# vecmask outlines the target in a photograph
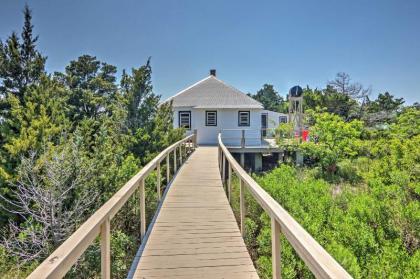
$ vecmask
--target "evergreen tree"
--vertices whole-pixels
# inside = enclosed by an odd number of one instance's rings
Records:
[[[19,119],[14,117],[11,109],[13,104],[20,107],[26,107],[25,98],[29,87],[38,84],[45,72],[44,68],[46,59],[36,48],[36,44],[38,37],[33,37],[32,13],[27,4],[24,9],[24,26],[21,35],[21,40],[14,31],[5,42],[0,41],[0,187],[1,189],[2,177],[8,176],[15,166],[13,162],[17,162],[17,159],[10,160],[10,157],[5,149],[6,143],[10,143],[11,138],[17,137],[20,133],[21,124]]]
[[[274,86],[270,84],[264,84],[262,88],[254,95],[249,94],[251,97],[263,104],[264,108],[271,111],[286,112],[287,112],[287,104],[274,88]]]
[[[56,78],[64,82],[71,92],[71,94],[69,102],[72,107],[70,114],[71,119],[78,121],[84,118],[98,118],[100,114],[109,114],[110,112],[107,107],[114,98],[117,93],[117,87],[115,83],[116,79],[115,75],[117,70],[115,66],[97,60],[96,57],[88,55],[82,55],[77,60],[71,61],[65,70],[65,74],[56,74]]]
[[[15,32],[4,42],[0,42],[0,96],[7,97],[8,94],[13,94],[18,98],[20,102],[23,102],[25,91],[27,87],[39,81],[42,75],[45,71],[44,69],[46,58],[42,56],[38,50],[36,50],[36,44],[38,37],[33,37],[32,13],[28,6],[25,6],[24,13],[24,25],[21,36],[21,43]]]
[[[388,92],[384,92],[386,93],[380,93],[375,101],[368,101],[367,106],[367,110],[372,113],[384,111],[385,112],[390,113],[399,111],[404,103],[405,102],[403,98],[396,98]]]
[[[134,132],[141,127],[143,128],[150,125],[151,121],[156,113],[157,106],[161,97],[153,93],[153,87],[151,81],[151,77],[152,71],[150,61],[150,57],[146,63],[146,64],[138,68],[133,68],[130,77],[124,71],[121,83],[121,87],[127,101],[127,110],[128,114],[127,119],[127,126]]]

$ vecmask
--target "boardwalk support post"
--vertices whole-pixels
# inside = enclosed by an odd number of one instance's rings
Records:
[[[140,216],[141,220],[140,229],[141,239],[143,242],[143,238],[145,234],[146,228],[146,221],[145,202],[145,183],[144,179],[141,179],[140,182],[139,190],[140,200]]]
[[[180,145],[179,148],[179,162],[180,164],[179,165],[181,166],[183,162],[182,149],[182,145]]]
[[[243,180],[240,178],[239,177],[240,187],[240,225],[242,237],[246,236],[245,235],[245,209],[245,189]]]
[[[227,186],[228,198],[230,204],[231,201],[231,191],[232,193],[231,188],[232,171],[229,161],[228,164],[228,181]]]
[[[174,174],[176,173],[177,169],[177,162],[176,147],[173,152],[173,157],[174,155],[173,159],[174,167],[173,165],[174,170]]]
[[[111,275],[110,273],[111,267],[111,262],[110,264],[111,259],[110,254],[110,220],[108,216],[104,221],[101,226],[100,233],[100,238],[101,260],[101,278],[106,279],[110,279]]]
[[[243,153],[240,153],[240,164],[243,169],[245,166],[245,153],[241,152]]]
[[[193,145],[195,149],[197,146],[197,133],[198,135],[197,129],[194,129]]]
[[[226,176],[225,173],[225,168],[226,170],[225,162],[226,164],[225,156],[222,156],[222,182],[224,185]]]
[[[272,248],[272,278],[275,279],[280,279],[281,277],[281,251],[280,234],[281,232],[279,223],[277,222],[275,218],[271,217],[271,226]]]
[[[158,162],[157,165],[157,194],[158,201],[162,200],[161,199],[161,173],[160,162]]]
[[[169,154],[167,154],[166,157],[166,179],[167,177],[166,181],[167,185],[169,185],[170,177],[170,161]]]

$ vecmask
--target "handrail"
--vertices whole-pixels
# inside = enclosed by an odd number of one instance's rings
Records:
[[[240,222],[242,235],[244,235],[245,203],[244,193],[245,187],[250,192],[253,197],[271,218],[272,234],[272,255],[273,277],[276,279],[281,278],[280,265],[280,247],[279,234],[283,233],[286,238],[295,250],[299,256],[306,264],[312,272],[318,278],[352,278],[346,271],[296,220],[253,179],[240,165],[234,158],[223,143],[221,137],[220,133],[218,137],[219,151],[219,166],[221,170],[223,182],[225,182],[226,176],[226,162],[227,160],[228,179],[227,184],[229,201],[231,194],[231,174],[232,170],[238,175],[240,183]]]
[[[145,234],[146,227],[145,212],[145,199],[144,182],[147,177],[154,169],[158,169],[157,182],[158,199],[160,199],[160,164],[166,157],[167,173],[167,182],[169,182],[170,170],[169,156],[172,151],[174,155],[173,166],[175,174],[177,167],[177,149],[179,149],[178,159],[181,165],[183,161],[193,150],[196,146],[196,130],[194,134],[190,135],[168,147],[147,164],[135,175],[84,223],[63,243],[46,259],[27,277],[31,279],[48,278],[60,278],[64,276],[78,259],[99,235],[101,236],[101,278],[110,279],[110,221],[133,194],[137,188],[140,192],[141,232],[141,240]],[[190,152],[186,152],[188,148]]]
[[[255,142],[256,140],[260,141],[259,143],[255,144],[249,144],[250,146],[261,145],[261,142],[266,139],[270,139],[274,138],[276,133],[275,128],[248,129],[242,129],[234,128],[232,129],[223,129],[219,132],[221,135],[222,139],[226,141],[231,140],[238,140],[241,148],[245,148],[248,144],[248,142],[253,141]],[[233,132],[240,132],[240,134],[236,136],[231,134]],[[257,136],[256,138],[255,133],[251,133],[251,134],[252,135],[246,134],[251,132],[257,132]]]

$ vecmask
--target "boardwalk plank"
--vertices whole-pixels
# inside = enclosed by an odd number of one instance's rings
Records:
[[[180,278],[258,278],[258,277],[242,238],[233,213],[225,195],[217,165],[217,147],[199,147],[179,171],[166,197],[152,230],[135,272],[134,278]]]

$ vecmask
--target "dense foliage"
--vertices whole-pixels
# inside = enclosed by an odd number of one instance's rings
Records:
[[[120,84],[117,83],[116,67],[101,61],[90,55],[83,55],[68,64],[64,72],[46,73],[44,67],[46,59],[36,48],[37,37],[33,37],[33,27],[31,23],[31,11],[25,6],[24,15],[25,22],[21,37],[14,33],[4,41],[0,41],[0,204],[0,273],[2,278],[22,278],[31,271],[69,236],[85,220],[120,188],[126,181],[163,148],[181,138],[183,131],[172,127],[172,112],[170,103],[159,105],[160,97],[152,92],[150,59],[141,67],[132,69],[130,75],[124,71]],[[112,278],[121,278],[125,276],[138,244],[139,217],[135,200],[131,200],[112,221]],[[76,278],[97,276],[99,262],[99,247],[96,241],[67,276]],[[149,219],[153,214],[156,204],[151,183],[146,181]]]
[[[274,198],[355,278],[419,278],[420,272],[420,110],[415,106],[402,109],[386,128],[373,128],[366,125],[360,120],[347,120],[338,115],[325,112],[309,112],[311,141],[301,144],[294,144],[294,150],[302,151],[306,155],[305,166],[300,168],[286,163],[267,173],[255,176],[256,181]],[[262,278],[271,278],[271,236],[270,219],[249,195],[248,197],[246,241]],[[312,278],[313,276],[282,235],[282,270],[283,278]],[[277,129],[283,132],[288,132],[288,126]],[[234,208],[238,214],[237,199]]]
[[[283,113],[287,112],[288,105],[287,101],[284,100],[282,96],[280,96],[276,90],[275,90],[273,85],[269,84],[264,84],[262,88],[254,95],[252,94],[247,94],[251,97],[258,101],[263,105],[265,109],[273,111],[283,112]]]
[[[256,181],[274,198],[355,278],[420,278],[420,111],[418,103],[404,107],[404,100],[393,96],[388,92],[379,94],[376,99],[370,99],[371,90],[351,81],[349,74],[338,73],[335,79],[328,82],[324,89],[304,88],[305,127],[309,130],[309,142],[302,142],[294,137],[294,126],[288,123],[281,124],[276,130],[277,143],[289,154],[300,152],[304,154],[304,167],[295,167],[290,155],[278,168],[255,176]],[[246,243],[262,278],[271,278],[271,220],[251,197],[247,194]],[[282,235],[281,239],[282,255],[282,278],[312,278],[313,276]],[[281,112],[285,102],[270,85],[265,85],[257,94],[251,96],[262,103],[268,109]],[[237,182],[235,188],[234,210],[237,216],[239,211]]]

